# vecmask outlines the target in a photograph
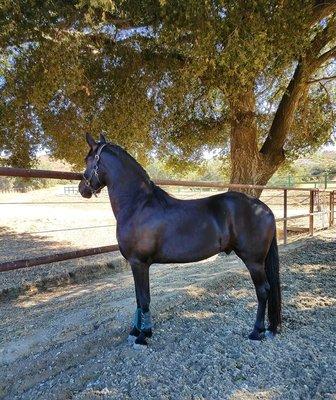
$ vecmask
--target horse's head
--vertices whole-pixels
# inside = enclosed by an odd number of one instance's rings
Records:
[[[92,194],[97,195],[106,184],[104,180],[104,175],[102,170],[100,167],[100,156],[103,149],[107,144],[105,137],[101,133],[99,142],[96,142],[91,135],[87,132],[86,137],[87,142],[90,147],[89,152],[85,158],[86,168],[83,174],[83,177],[79,184],[79,191],[81,195],[85,198],[91,198]]]

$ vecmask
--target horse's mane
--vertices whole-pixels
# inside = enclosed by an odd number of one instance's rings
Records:
[[[148,184],[148,187],[152,190],[152,194],[162,205],[166,206],[168,203],[169,194],[164,190],[153,182],[149,176],[147,172],[128,152],[124,149],[118,145],[109,143],[107,149],[127,164],[131,166],[134,171]]]
[[[111,144],[109,143],[107,147],[112,153],[127,164],[131,166],[134,171],[141,177],[145,179],[145,181],[150,181],[150,178],[148,174],[144,168],[125,150],[121,147],[115,144]]]
[[[168,199],[172,198],[171,197],[167,192],[160,187],[156,185],[152,180],[151,182],[153,190],[153,196],[158,200],[161,205],[166,206],[168,205]]]

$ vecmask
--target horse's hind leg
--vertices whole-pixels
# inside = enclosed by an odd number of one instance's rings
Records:
[[[249,271],[254,284],[257,296],[258,301],[258,305],[256,319],[255,324],[253,330],[249,335],[249,339],[256,340],[262,340],[264,336],[265,328],[265,314],[268,296],[270,290],[270,286],[267,280],[265,271],[265,267],[263,263],[245,262],[246,265]]]
[[[149,265],[145,263],[137,262],[131,262],[131,266],[135,284],[135,288],[137,300],[137,308],[132,330],[131,329],[130,335],[137,336],[135,340],[135,345],[147,345],[146,338],[151,337],[152,333],[152,327],[151,316],[149,308],[150,304],[149,270]]]

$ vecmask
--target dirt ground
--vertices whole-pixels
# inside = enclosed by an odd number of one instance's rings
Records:
[[[116,271],[84,283],[55,288],[32,295],[22,295],[13,300],[0,303],[0,398],[8,400],[67,399],[81,400],[98,399],[231,399],[335,399],[336,331],[335,293],[336,281],[336,229],[322,232],[317,236],[288,247],[281,252],[281,270],[284,310],[283,332],[274,340],[267,340],[260,343],[251,342],[247,338],[255,317],[256,301],[252,284],[247,272],[234,256],[220,256],[207,261],[194,264],[152,266],[151,271],[152,307],[155,329],[148,350],[136,351],[128,345],[126,340],[134,306],[133,281],[129,270]]]

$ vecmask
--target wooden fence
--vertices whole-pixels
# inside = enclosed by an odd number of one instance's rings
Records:
[[[330,190],[318,189],[278,187],[254,185],[233,184],[217,182],[202,181],[155,180],[155,183],[161,186],[195,187],[202,188],[229,189],[262,189],[268,191],[273,190],[280,190],[283,194],[283,217],[275,220],[283,223],[283,241],[286,245],[288,236],[288,221],[296,219],[309,217],[309,235],[313,236],[314,230],[314,217],[321,214],[328,215],[328,223],[329,227],[334,226],[335,200],[335,190]],[[88,256],[111,252],[118,250],[118,244],[107,246],[97,247],[31,258],[25,259],[21,259],[0,263],[0,272],[29,267]],[[0,176],[31,178],[43,178],[63,180],[82,180],[82,174],[78,173],[57,171],[33,170],[14,168],[0,167]],[[309,209],[307,213],[288,216],[288,191],[299,191],[309,193]],[[315,211],[316,200],[322,192],[328,195],[329,200],[327,210],[322,210]]]

